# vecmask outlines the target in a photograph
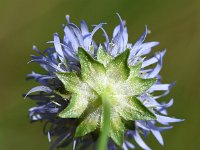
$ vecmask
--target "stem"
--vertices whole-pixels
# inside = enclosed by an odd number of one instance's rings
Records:
[[[98,143],[98,148],[96,149],[101,150],[107,150],[108,136],[109,131],[110,127],[110,104],[106,97],[107,96],[103,96],[102,98],[103,112],[103,121],[102,128],[100,136]]]

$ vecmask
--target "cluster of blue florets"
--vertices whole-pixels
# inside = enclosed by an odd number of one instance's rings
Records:
[[[166,50],[155,53],[152,57],[145,56],[150,53],[153,47],[157,46],[160,42],[144,42],[148,32],[147,26],[141,37],[133,44],[128,42],[128,37],[127,28],[119,15],[118,16],[121,23],[117,26],[116,26],[113,32],[113,37],[110,39],[103,27],[106,23],[101,23],[93,28],[92,32],[90,32],[85,22],[86,21],[81,21],[81,26],[80,28],[70,21],[69,16],[65,16],[69,25],[64,26],[64,37],[62,40],[56,32],[54,35],[54,39],[55,40],[48,42],[54,44],[43,52],[38,50],[34,45],[33,49],[39,54],[37,56],[33,55],[31,62],[37,62],[45,70],[44,74],[37,73],[33,72],[27,75],[29,79],[33,79],[41,85],[33,88],[27,93],[27,97],[36,101],[37,106],[30,108],[29,112],[29,116],[32,121],[44,121],[44,132],[48,137],[49,141],[51,144],[51,149],[58,147],[64,147],[73,142],[73,147],[82,149],[92,145],[95,146],[96,140],[93,135],[88,135],[81,138],[74,138],[75,129],[78,123],[77,119],[64,119],[58,117],[58,113],[68,106],[69,101],[58,94],[55,91],[63,90],[63,86],[60,80],[55,75],[56,72],[71,72],[73,71],[80,72],[80,62],[77,53],[80,46],[95,58],[97,53],[98,47],[101,45],[107,53],[114,57],[117,56],[128,48],[130,49],[130,55],[128,60],[129,66],[134,65],[141,61],[142,61],[142,68],[140,72],[143,78],[158,78],[156,82],[149,90],[138,97],[141,102],[148,108],[153,108],[153,112],[157,119],[149,121],[139,120],[133,122],[134,130],[129,130],[124,133],[125,137],[123,145],[124,149],[134,148],[135,144],[132,139],[142,148],[147,150],[150,149],[143,140],[147,135],[148,133],[152,133],[158,141],[159,143],[163,145],[163,139],[160,132],[173,128],[168,123],[181,121],[180,119],[172,118],[167,116],[167,108],[173,105],[173,99],[166,103],[164,102],[159,102],[158,99],[168,94],[174,83],[170,84],[162,84],[160,75],[159,74],[163,64],[163,57],[165,54]],[[102,43],[95,42],[93,38],[94,34],[98,29],[102,31],[106,42]],[[115,149],[115,144],[109,140],[108,149]],[[154,91],[162,91],[162,95],[154,95]]]

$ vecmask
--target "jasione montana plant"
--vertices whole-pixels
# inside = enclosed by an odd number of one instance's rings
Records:
[[[174,83],[170,84],[162,84],[159,73],[162,67],[165,50],[160,52],[156,53],[151,57],[145,56],[150,53],[153,47],[159,44],[158,42],[144,42],[148,31],[147,26],[144,33],[135,44],[128,43],[128,35],[125,23],[118,14],[120,24],[114,29],[111,41],[103,27],[104,23],[95,26],[91,33],[85,22],[81,21],[81,28],[78,28],[75,24],[70,21],[69,16],[65,16],[69,24],[64,26],[64,38],[61,40],[56,32],[54,35],[54,40],[49,42],[54,44],[49,48],[41,53],[34,45],[33,49],[38,53],[38,56],[33,55],[31,62],[37,62],[45,71],[44,75],[33,72],[27,77],[33,79],[41,85],[31,89],[26,95],[31,99],[36,101],[37,106],[30,108],[29,112],[29,116],[32,121],[44,121],[44,132],[48,137],[52,149],[59,147],[65,147],[72,144],[74,149],[85,149],[89,148],[98,149],[105,149],[112,150],[122,148],[126,150],[135,148],[135,142],[142,148],[147,150],[150,149],[145,143],[142,138],[151,133],[155,136],[159,143],[163,145],[163,140],[160,132],[173,128],[168,123],[183,121],[179,119],[168,117],[167,110],[165,110],[173,104],[173,99],[166,103],[156,101],[160,98],[168,94]],[[95,42],[93,36],[98,29],[103,32],[105,39],[104,43]],[[163,91],[161,95],[154,94],[155,91]]]

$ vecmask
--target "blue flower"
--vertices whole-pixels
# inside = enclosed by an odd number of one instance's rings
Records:
[[[29,79],[33,79],[41,85],[33,88],[26,94],[29,98],[36,101],[37,106],[33,107],[29,109],[29,116],[32,121],[44,121],[44,132],[48,137],[52,149],[59,147],[64,147],[72,143],[74,148],[81,149],[85,149],[91,145],[95,147],[99,136],[98,125],[98,117],[96,121],[92,120],[94,124],[90,126],[89,122],[87,127],[80,127],[81,125],[79,116],[86,110],[87,104],[91,101],[87,101],[80,100],[85,93],[80,94],[80,88],[83,84],[85,89],[90,98],[97,99],[102,95],[101,89],[104,88],[103,81],[106,77],[106,81],[116,81],[125,74],[122,69],[127,66],[121,66],[122,70],[116,71],[116,64],[123,58],[128,64],[129,76],[134,77],[134,83],[130,83],[124,80],[127,84],[120,85],[119,88],[109,84],[109,91],[116,93],[126,94],[125,96],[134,96],[134,102],[135,106],[129,110],[137,110],[144,117],[135,117],[131,114],[127,114],[125,109],[130,107],[125,106],[120,107],[116,105],[118,111],[115,115],[119,113],[119,119],[122,118],[126,121],[121,126],[126,126],[126,130],[123,130],[123,135],[116,137],[111,133],[108,144],[108,149],[115,149],[119,146],[126,150],[135,148],[135,144],[131,143],[132,139],[142,148],[148,150],[151,148],[142,140],[151,132],[162,146],[164,143],[160,132],[173,128],[170,123],[183,121],[179,119],[168,117],[167,108],[173,106],[173,99],[166,103],[156,101],[160,98],[168,94],[174,83],[168,84],[162,84],[159,73],[162,67],[163,60],[166,50],[156,53],[151,57],[146,56],[151,52],[153,47],[157,46],[160,42],[144,42],[149,31],[146,26],[145,31],[135,44],[128,43],[128,35],[125,23],[118,14],[120,24],[114,28],[112,40],[110,39],[103,27],[104,23],[93,26],[93,30],[90,32],[85,22],[81,21],[81,28],[78,28],[75,24],[71,22],[68,15],[66,17],[68,25],[64,26],[64,38],[61,40],[56,32],[54,35],[54,40],[49,42],[54,45],[47,49],[43,53],[34,46],[33,49],[37,52],[39,56],[33,55],[31,62],[37,62],[46,71],[44,75],[33,72],[27,75]],[[90,67],[89,71],[91,71],[92,62],[96,63],[96,73],[98,74],[93,80],[87,76],[85,80],[83,74],[88,74],[87,70],[88,64]],[[93,38],[94,35],[97,30],[102,30],[105,38],[105,43],[96,43]],[[97,68],[102,68],[102,66],[112,73],[102,78],[105,75],[99,73],[103,70]],[[135,90],[135,94],[129,94],[127,91],[130,85]],[[154,95],[154,91],[162,91],[162,95]],[[114,98],[111,108],[115,109],[114,103],[118,102],[118,100],[114,101],[117,98]],[[90,117],[88,120],[94,119],[96,117]],[[82,117],[82,120],[87,120],[87,118]],[[116,63],[114,69],[112,63]],[[100,109],[96,115],[100,115]],[[78,131],[80,136],[76,136]],[[96,102],[93,104],[95,109]],[[110,97],[108,91],[106,94]],[[78,93],[81,96],[77,98]],[[75,108],[80,106],[80,109]],[[134,119],[130,120],[131,116]],[[119,142],[122,138],[122,143]],[[38,94],[31,94],[36,92]],[[87,129],[87,131],[81,131]]]

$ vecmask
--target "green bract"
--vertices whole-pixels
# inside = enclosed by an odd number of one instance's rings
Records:
[[[104,118],[103,117],[103,102],[109,103],[110,109],[110,129],[108,134],[117,145],[121,146],[123,143],[124,129],[129,128],[127,122],[137,120],[154,120],[156,119],[155,115],[142,104],[137,98],[137,96],[142,94],[152,86],[156,80],[155,78],[149,79],[144,79],[140,78],[139,72],[141,68],[141,63],[135,66],[128,66],[127,61],[129,54],[129,49],[126,50],[118,56],[114,58],[111,56],[100,46],[97,55],[97,60],[93,59],[83,48],[79,48],[78,52],[78,56],[80,61],[81,66],[81,70],[80,74],[75,72],[57,73],[57,77],[61,80],[65,87],[65,90],[71,93],[71,97],[69,105],[59,114],[59,117],[64,118],[80,118],[80,123],[76,130],[76,137],[83,136],[98,129],[101,131],[102,126]]]

